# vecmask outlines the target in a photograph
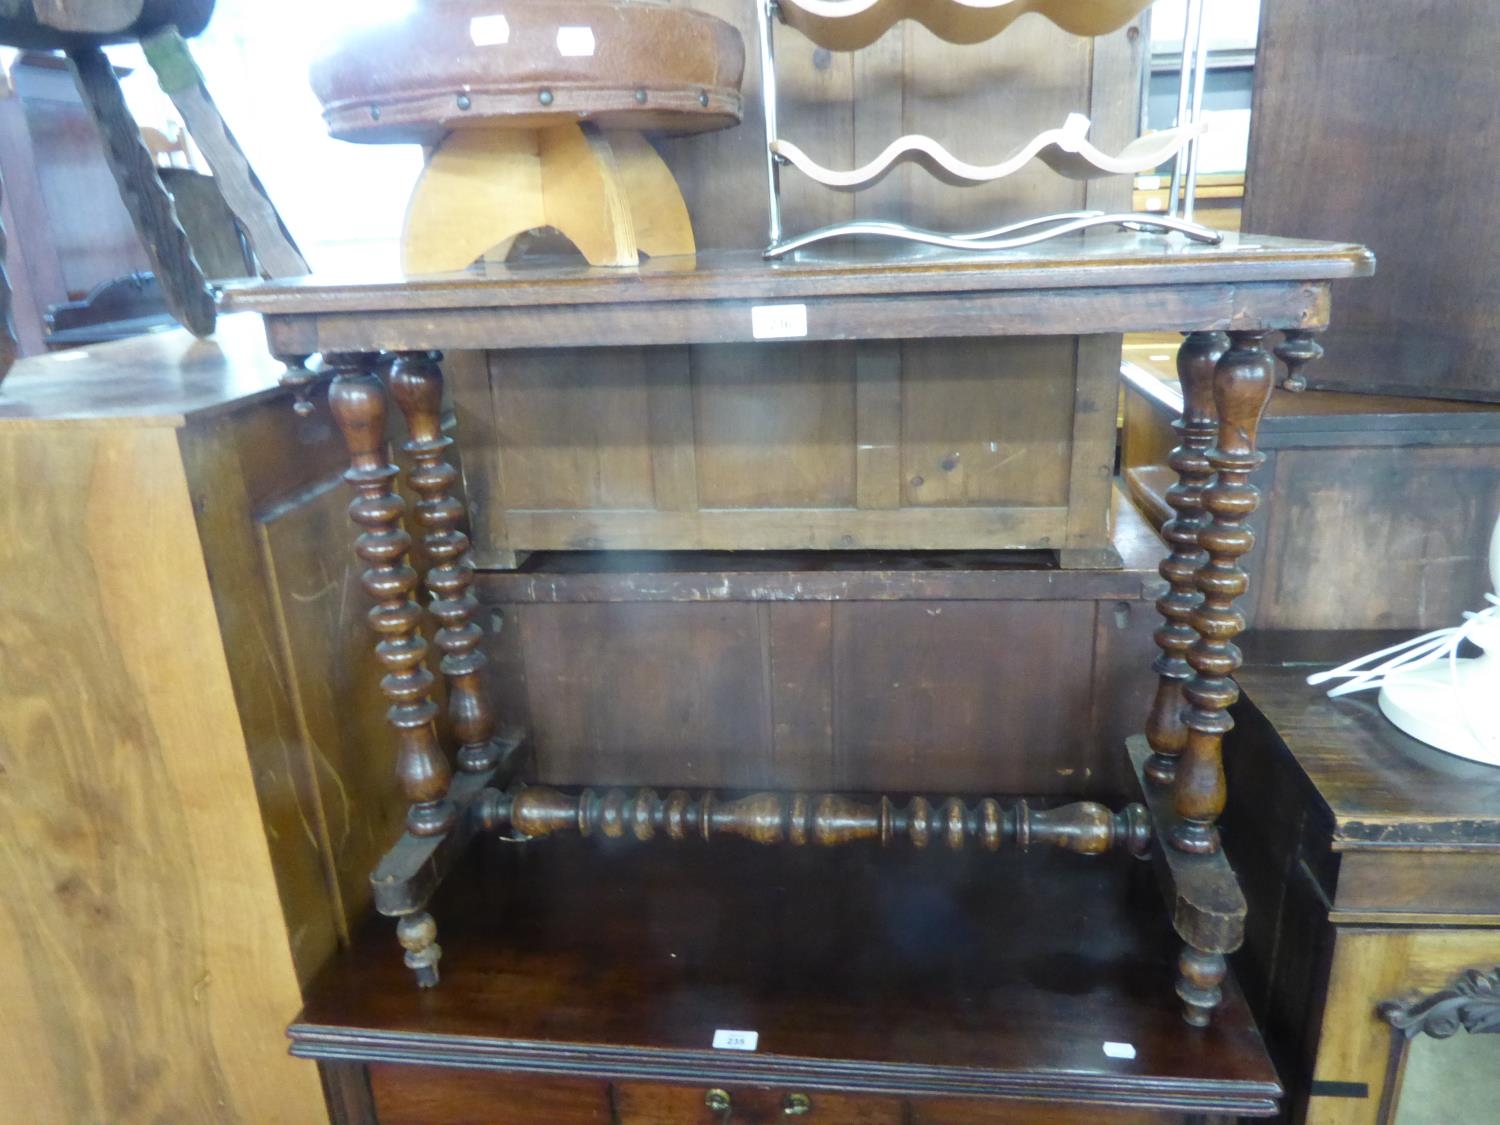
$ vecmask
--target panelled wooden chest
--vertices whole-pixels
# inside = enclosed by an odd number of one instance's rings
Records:
[[[932,792],[949,791],[1116,796],[1129,788],[1119,746],[1148,706],[1152,682],[1140,672],[1152,659],[1158,545],[1144,519],[1116,494],[1123,568],[1064,572],[1034,552],[911,555],[562,553],[533,555],[519,571],[480,573],[477,596],[503,617],[492,664],[499,711],[530,730],[538,780],[548,783]]]
[[[1119,565],[1107,538],[1114,442],[1114,392],[1119,336],[840,342],[788,341],[665,347],[548,349],[450,355],[446,364],[458,418],[477,560],[480,566],[513,566],[518,553],[545,550],[1049,549],[1062,551],[1065,566]]]

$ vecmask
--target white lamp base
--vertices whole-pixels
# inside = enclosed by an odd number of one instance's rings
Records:
[[[1413,737],[1437,749],[1473,761],[1500,767],[1500,659],[1487,653],[1477,658],[1457,660],[1452,666],[1447,659],[1392,674],[1381,688],[1378,699],[1381,711],[1394,725]]]

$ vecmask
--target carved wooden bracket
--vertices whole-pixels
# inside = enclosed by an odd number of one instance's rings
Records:
[[[1500,1033],[1500,965],[1485,969],[1467,968],[1445,988],[1429,995],[1417,995],[1384,1001],[1377,1005],[1378,1014],[1409,1039],[1423,1033],[1438,1039],[1451,1037],[1461,1030],[1473,1033]]]

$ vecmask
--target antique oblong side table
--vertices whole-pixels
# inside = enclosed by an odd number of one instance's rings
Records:
[[[761,843],[839,844],[860,840],[1017,847],[1046,844],[1091,855],[1117,849],[1154,856],[1183,946],[1177,988],[1187,1022],[1203,1027],[1220,999],[1226,957],[1243,939],[1245,901],[1220,850],[1215,823],[1226,799],[1220,744],[1229,727],[1242,618],[1234,606],[1248,581],[1238,562],[1252,544],[1245,520],[1255,510],[1256,426],[1275,385],[1274,350],[1295,380],[1318,351],[1313,337],[1330,319],[1330,282],[1373,273],[1374,257],[1363,247],[1240,235],[1212,247],[1135,233],[1097,233],[1000,257],[929,252],[898,260],[834,256],[769,263],[752,253],[706,254],[618,271],[530,262],[422,279],[338,283],[316,278],[255,284],[226,294],[228,307],[264,313],[271,351],[288,364],[288,381],[305,395],[319,379],[306,363],[316,353],[331,374],[330,403],[351,455],[352,506],[386,695],[399,748],[397,773],[410,805],[406,832],[372,876],[377,908],[396,918],[407,964],[424,986],[438,983],[437,925],[425,906],[475,834],[497,832],[527,839],[566,832],[638,839],[736,834]],[[985,798],[975,803],[820,795],[765,793],[733,799],[682,792],[562,792],[518,780],[524,732],[498,729],[482,685],[484,662],[459,482],[442,425],[442,354],[487,350],[500,373],[510,350],[744,344],[771,336],[815,341],[1107,334],[1165,329],[1186,335],[1177,360],[1185,394],[1168,526],[1155,702],[1129,752],[1146,801],[1113,810],[1092,801],[1051,809]],[[404,511],[386,444],[386,383],[406,419],[414,520],[432,566],[425,576],[457,748],[454,768],[441,744]],[[1077,407],[1113,412],[1113,397]]]

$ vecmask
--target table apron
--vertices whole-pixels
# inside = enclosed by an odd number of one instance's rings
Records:
[[[1144,286],[889,296],[839,296],[791,302],[727,300],[404,310],[265,315],[271,350],[278,354],[310,354],[322,351],[549,348],[734,343],[754,341],[752,308],[768,305],[802,305],[806,311],[806,340],[851,340],[996,336],[1087,335],[1143,331],[1245,330],[1326,327],[1331,309],[1327,282],[1260,282],[1239,284]]]

